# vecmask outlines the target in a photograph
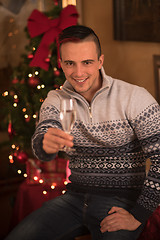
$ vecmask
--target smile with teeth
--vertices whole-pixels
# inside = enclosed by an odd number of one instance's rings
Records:
[[[75,81],[81,83],[87,80],[87,78],[83,79],[74,79]]]

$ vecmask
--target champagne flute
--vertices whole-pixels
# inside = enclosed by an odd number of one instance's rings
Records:
[[[75,100],[71,98],[67,98],[65,99],[61,99],[60,106],[60,118],[63,129],[66,133],[70,134],[71,131],[73,126],[76,119],[76,113]],[[66,146],[63,148],[63,152],[64,151],[68,152],[75,151],[75,149]]]

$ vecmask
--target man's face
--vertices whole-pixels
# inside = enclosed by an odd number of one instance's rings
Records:
[[[92,41],[85,41],[81,42],[67,42],[62,44],[60,49],[61,53],[61,66],[65,75],[66,79],[68,80],[75,90],[77,92],[83,96],[90,102],[92,98],[96,91],[100,88],[102,84],[99,72],[99,70],[102,66],[104,57],[105,56],[101,55],[98,60],[98,55],[96,47],[96,44]]]

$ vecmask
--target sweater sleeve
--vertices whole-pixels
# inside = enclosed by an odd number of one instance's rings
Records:
[[[160,106],[150,94],[145,90],[141,89],[139,93],[137,91],[132,101],[130,113],[131,113],[131,124],[139,141],[146,156],[151,162],[151,166],[148,174],[146,177],[142,191],[135,206],[131,211],[134,216],[141,222],[148,219],[151,214],[157,207],[160,202]]]
[[[34,134],[31,141],[32,145],[32,149],[35,156],[39,159],[43,161],[49,161],[53,159],[54,159],[57,154],[48,154],[43,150],[42,145],[43,138],[45,133],[47,132],[48,128],[58,128],[62,129],[62,127],[59,120],[59,111],[56,106],[55,106],[52,104],[51,103],[53,99],[54,98],[51,97],[47,98],[41,108],[40,113],[40,118],[39,122],[37,126]]]

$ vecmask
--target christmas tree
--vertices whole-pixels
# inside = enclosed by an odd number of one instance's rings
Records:
[[[55,89],[60,88],[63,84],[65,79],[63,73],[58,64],[59,53],[58,44],[58,35],[61,30],[69,26],[77,24],[77,19],[78,15],[76,9],[73,5],[69,5],[62,10],[55,0],[55,7],[48,12],[43,13],[36,10],[33,11],[28,19],[27,27],[25,29],[26,35],[29,40],[28,44],[26,47],[26,51],[22,56],[20,64],[14,69],[11,78],[9,89],[2,93],[0,99],[2,107],[1,114],[2,121],[1,122],[1,128],[8,131],[9,139],[8,143],[10,147],[9,160],[11,164],[22,163],[27,163],[28,159],[33,159],[31,147],[31,138],[35,130],[35,127],[38,122],[40,108],[49,91]],[[39,164],[38,166],[36,160],[33,164],[39,169]]]

